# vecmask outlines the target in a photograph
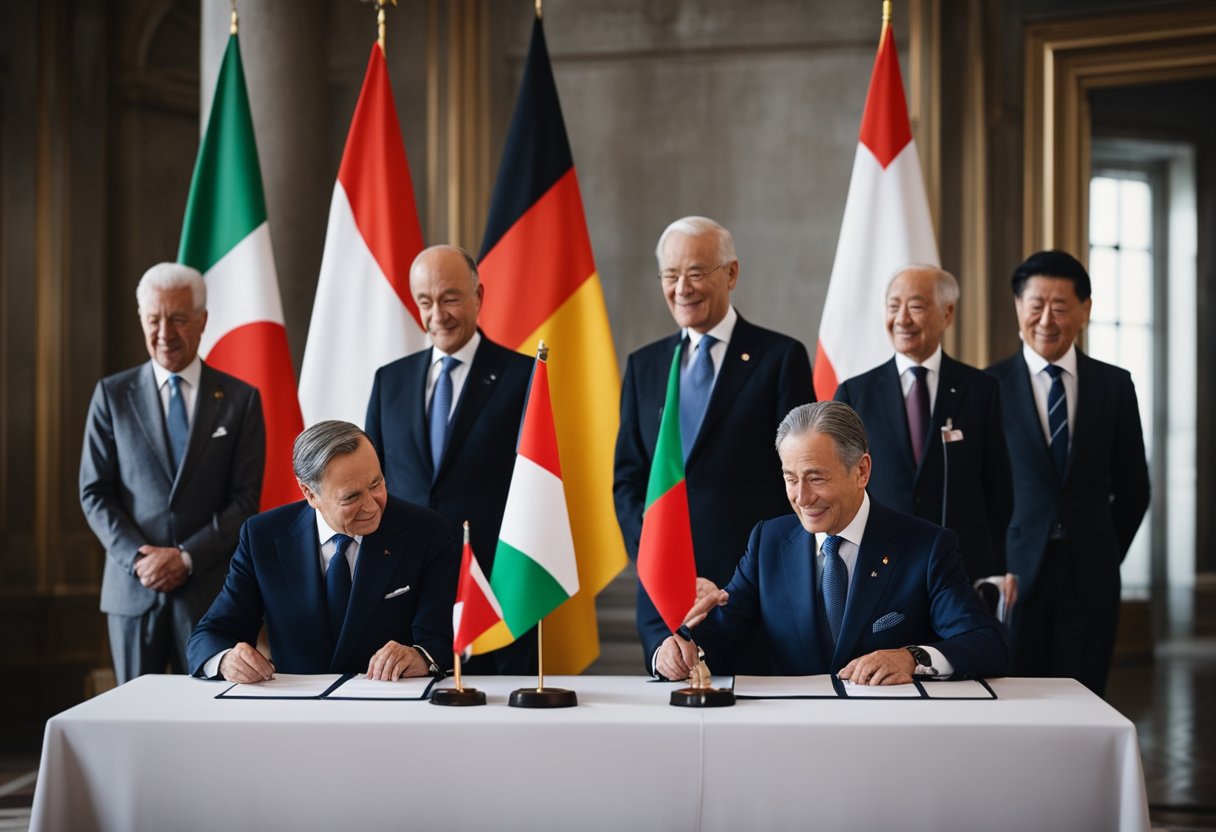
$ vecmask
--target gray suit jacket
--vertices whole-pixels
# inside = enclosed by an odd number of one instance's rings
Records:
[[[189,606],[196,622],[222,587],[242,522],[258,510],[265,451],[265,429],[258,390],[203,363],[184,463],[178,472],[172,470],[163,409],[150,362],[102,379],[95,388],[86,423],[79,478],[81,505],[89,524],[107,552],[99,608],[108,614],[139,615],[151,608],[157,593],[141,585],[133,570],[140,546],[177,546],[190,553],[193,563],[192,576],[172,593]]]

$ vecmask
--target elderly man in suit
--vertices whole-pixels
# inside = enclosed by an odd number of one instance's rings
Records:
[[[669,224],[656,246],[661,288],[679,332],[641,348],[629,357],[622,388],[620,426],[616,445],[614,496],[617,516],[630,557],[637,557],[650,468],[653,460],[669,373],[677,346],[684,343],[680,381],[680,425],[699,594],[716,591],[733,573],[746,544],[749,529],[760,520],[789,510],[776,475],[780,462],[768,439],[773,426],[794,406],[815,400],[806,347],[793,338],[755,326],[737,313],[729,298],[739,279],[740,267],[730,232],[710,218],[686,217]],[[637,624],[647,666],[669,632],[642,586],[638,585]],[[763,652],[747,650],[733,669],[753,673],[763,668]]]
[[[376,453],[365,433],[350,422],[323,421],[301,432],[293,447],[293,468],[305,500],[256,515],[245,524],[224,587],[189,639],[189,659],[192,675],[250,684],[268,679],[277,671],[298,674],[365,672],[370,678],[389,680],[438,672],[451,666],[452,617],[459,563],[458,551],[447,522],[435,512],[389,497]],[[269,639],[270,658],[253,646],[264,619]]]
[[[1023,600],[1013,622],[1014,672],[1021,675],[1074,677],[1101,696],[1104,691],[1117,631],[1121,585],[1119,569],[1148,506],[1150,487],[1136,392],[1128,371],[1088,357],[1076,347],[1076,338],[1088,321],[1091,304],[1091,281],[1085,269],[1074,257],[1060,250],[1034,253],[1013,272],[1012,286],[1023,346],[1017,353],[987,369],[1000,383],[1006,436],[1012,464],[1015,504],[1007,539],[1008,567],[1020,576]]]
[[[948,272],[936,266],[912,265],[895,274],[886,293],[886,327],[896,353],[891,360],[840,384],[834,398],[854,408],[865,425],[874,466],[867,490],[876,500],[896,510],[946,526],[958,535],[965,572],[973,580],[1002,575],[1008,608],[1016,596],[1016,581],[1005,569],[1005,534],[1013,508],[1011,475],[1001,418],[1001,403],[997,384],[990,376],[943,353],[941,336],[952,323],[959,294],[958,281]]]
[[[186,671],[186,639],[222,584],[241,524],[257,510],[262,480],[265,429],[258,390],[203,363],[196,354],[207,319],[205,282],[196,270],[171,262],[149,268],[139,283],[136,294],[150,362],[102,379],[96,386],[87,417],[79,476],[81,504],[86,518],[106,552],[100,607],[108,616],[109,637],[118,683],[171,666],[177,673]]]
[[[834,674],[858,684],[881,685],[907,683],[916,675],[940,677],[1005,674],[1009,653],[997,621],[984,609],[963,570],[954,532],[887,508],[866,494],[871,465],[863,422],[849,406],[834,401],[804,405],[791,411],[779,425],[776,441],[786,492],[795,514],[757,523],[733,579],[725,590],[703,596],[689,613],[690,624],[707,615],[695,631],[696,643],[674,634],[663,643],[654,662],[657,674],[669,679],[686,678],[697,664],[699,644],[709,667],[717,670],[758,634],[771,656],[770,672],[775,675]]]
[[[485,574],[490,576],[516,455],[516,444],[533,364],[531,359],[490,341],[476,327],[485,291],[472,256],[458,247],[438,244],[419,253],[410,271],[410,287],[433,346],[378,369],[368,405],[365,426],[384,469],[389,493],[404,500],[433,509],[449,520],[454,537],[460,540],[462,523],[469,521],[472,548]],[[526,636],[499,650],[473,657],[463,665],[466,673],[527,675],[537,671],[536,639]]]

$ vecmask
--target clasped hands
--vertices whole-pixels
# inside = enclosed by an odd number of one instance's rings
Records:
[[[180,549],[175,547],[161,547],[145,545],[138,549],[139,555],[134,562],[134,571],[142,585],[157,592],[167,593],[181,586],[189,576],[189,571],[184,562]]]
[[[403,677],[429,675],[429,663],[416,648],[391,641],[371,656],[366,674],[370,680],[394,681]],[[231,682],[250,684],[273,679],[275,669],[270,660],[249,643],[240,642],[226,653],[221,660],[219,670],[221,676]]]

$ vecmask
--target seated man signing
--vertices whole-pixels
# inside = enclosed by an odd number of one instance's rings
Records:
[[[656,654],[654,671],[669,680],[688,678],[696,664],[698,643],[710,668],[728,661],[758,633],[768,653],[769,672],[775,675],[814,675],[836,672],[841,679],[870,685],[908,683],[915,676],[999,676],[1007,672],[1009,650],[997,621],[984,609],[963,570],[954,533],[931,523],[892,511],[871,500],[865,491],[871,465],[863,423],[849,406],[836,402],[822,402],[795,407],[782,421],[775,438],[788,497],[796,515],[760,522],[753,530],[745,553],[727,589],[698,598],[686,621],[696,625],[696,644],[675,634],[667,639]]]
[[[294,442],[293,468],[305,500],[260,514],[245,522],[223,589],[193,632],[188,643],[188,664],[194,676],[250,683],[271,679],[275,671],[299,674],[366,672],[369,678],[389,680],[439,671],[433,656],[450,665],[453,605],[460,559],[447,522],[435,512],[389,497],[375,450],[362,429],[342,421],[324,421],[304,430]],[[273,662],[252,646],[265,619]]]

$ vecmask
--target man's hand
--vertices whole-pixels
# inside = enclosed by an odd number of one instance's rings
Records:
[[[911,653],[904,648],[898,649],[879,650],[852,660],[838,674],[839,678],[858,684],[873,685],[889,685],[912,683],[916,663]]]
[[[658,674],[667,679],[674,681],[688,679],[699,661],[698,649],[694,643],[676,635],[667,638],[660,647],[655,662],[655,669]]]
[[[429,675],[429,664],[419,651],[413,647],[390,641],[371,657],[366,674],[368,678],[373,680],[394,681],[402,677]]]
[[[135,573],[143,586],[158,592],[169,592],[181,586],[190,574],[181,556],[181,550],[175,547],[158,547],[144,544],[138,551],[140,555],[135,562]]]
[[[1005,619],[1008,622],[1011,611],[1018,597],[1019,580],[1017,575],[1013,573],[1006,573],[1004,579],[1002,587],[1005,597]]]
[[[725,605],[729,598],[729,594],[724,590],[719,589],[713,582],[699,576],[696,580],[696,600],[684,618],[683,624],[691,629],[703,621],[714,607]]]
[[[245,684],[267,681],[273,678],[275,668],[265,656],[248,643],[242,642],[237,644],[222,657],[219,670],[221,676],[228,681]]]

